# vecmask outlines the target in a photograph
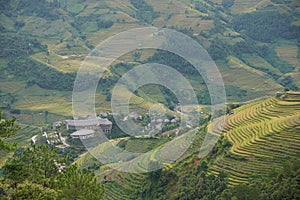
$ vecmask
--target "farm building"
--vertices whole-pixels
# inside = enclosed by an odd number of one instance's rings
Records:
[[[73,139],[78,138],[84,139],[92,137],[94,137],[95,133],[95,131],[93,130],[86,129],[82,129],[80,130],[79,130],[71,134],[71,136]]]
[[[58,122],[53,122],[52,126],[54,130],[55,129],[59,127],[62,126],[62,121],[56,121]]]
[[[105,118],[96,117],[98,118],[93,118],[81,120],[65,120],[65,124],[67,129],[87,129],[91,130],[99,128],[101,128],[104,133],[108,133],[111,132],[112,126],[112,122]]]

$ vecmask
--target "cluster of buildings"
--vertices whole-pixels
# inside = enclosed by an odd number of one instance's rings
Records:
[[[176,117],[172,119],[171,120],[166,118],[165,119],[161,118],[156,119],[152,119],[150,123],[146,124],[148,125],[144,127],[144,132],[152,132],[150,131],[155,129],[157,130],[161,130],[163,126],[163,125],[170,124],[174,124],[180,121],[181,120],[177,117]]]
[[[60,122],[54,122],[53,125],[54,130],[58,127],[62,126],[63,124],[65,125],[67,130],[73,130],[77,129],[77,131],[73,132],[70,136],[73,138],[80,138],[84,139],[95,136],[95,130],[98,129],[102,130],[103,133],[110,133],[112,129],[112,122],[106,118],[96,117],[94,118],[81,119],[65,120],[64,122],[58,121]]]
[[[64,125],[65,126],[67,130],[77,130],[70,134],[71,138],[78,138],[85,139],[89,138],[94,137],[96,133],[95,131],[100,129],[104,133],[111,133],[112,127],[112,122],[105,117],[107,117],[107,113],[100,113],[100,117],[89,117],[85,119],[75,119],[62,121],[58,121],[53,123],[53,129],[55,129]],[[154,120],[153,118],[144,128],[143,132],[150,132],[153,130],[161,129],[164,125],[170,124],[174,124],[180,121],[181,120],[177,117],[172,118],[174,119],[169,119],[165,117],[163,117],[159,118],[157,115]],[[132,112],[126,116],[123,120],[124,121],[128,120],[128,118],[134,119],[137,120],[143,120],[143,116],[135,112]]]

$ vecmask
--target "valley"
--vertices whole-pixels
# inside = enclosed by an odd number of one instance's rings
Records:
[[[70,199],[105,199],[109,200],[130,199],[187,199],[299,199],[300,110],[300,1],[294,0],[88,0],[0,0],[0,199]],[[216,82],[217,73],[211,80],[217,89],[212,92],[205,81],[205,69],[201,75],[192,64],[180,56],[168,51],[156,49],[143,49],[141,42],[138,48],[119,57],[105,70],[94,91],[94,95],[86,96],[89,81],[81,82],[82,109],[92,110],[96,116],[111,123],[111,128],[100,131],[101,123],[94,123],[92,128],[87,126],[68,128],[69,121],[92,120],[90,113],[78,117],[75,106],[75,83],[80,69],[88,59],[109,58],[109,55],[100,55],[95,49],[108,39],[123,32],[144,27],[154,27],[178,31],[201,45],[215,64],[220,74],[226,95],[224,100],[212,105],[214,95],[222,94],[222,87]],[[148,62],[168,66],[184,77],[193,90],[197,104],[183,104],[170,87],[154,83],[146,84],[133,91],[131,87],[140,77],[135,75],[130,83],[123,80],[121,87],[116,85],[129,71]],[[160,74],[171,80],[173,88],[186,90],[176,78],[161,69]],[[85,75],[90,80],[98,79],[98,73],[91,71]],[[126,47],[128,41],[124,38],[116,49]],[[120,102],[118,112],[114,112],[114,101]],[[187,91],[184,100],[190,97]]]

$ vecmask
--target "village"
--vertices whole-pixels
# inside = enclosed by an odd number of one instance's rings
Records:
[[[116,128],[117,126],[115,123],[114,117],[121,118],[121,121],[125,122],[130,119],[142,127],[141,132],[145,137],[149,137],[165,132],[176,129],[179,125],[181,121],[179,117],[175,116],[162,116],[158,114],[154,116],[150,117],[149,115],[142,115],[136,112],[132,112],[125,116],[121,116],[116,114],[101,112],[97,117],[93,117],[89,116],[83,119],[69,119],[61,121],[57,121],[52,123],[51,129],[41,131],[41,134],[35,135],[31,138],[31,143],[35,145],[46,144],[54,147],[61,151],[65,151],[65,149],[75,144],[78,144],[78,141],[86,139],[95,137],[96,132],[99,131],[104,134],[107,138],[112,139],[120,138],[124,137],[121,129]]]

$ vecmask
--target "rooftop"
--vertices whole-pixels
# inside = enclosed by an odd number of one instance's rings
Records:
[[[65,123],[71,126],[92,126],[100,124],[111,125],[112,123],[112,122],[105,118],[96,117],[98,118],[94,118],[82,120],[65,120]]]
[[[96,133],[92,130],[83,129],[79,130],[71,134],[71,136],[83,136],[90,135]]]

